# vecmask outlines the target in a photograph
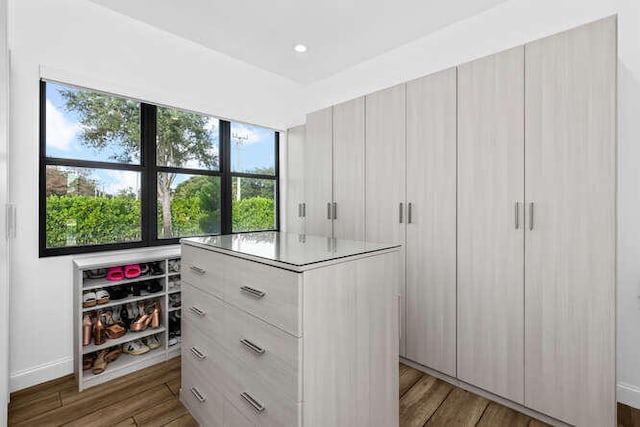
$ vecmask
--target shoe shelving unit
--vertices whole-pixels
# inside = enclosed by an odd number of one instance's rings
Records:
[[[179,329],[181,308],[172,306],[172,298],[180,298],[180,271],[170,271],[170,267],[180,260],[180,246],[126,251],[104,255],[76,257],[73,262],[74,274],[74,371],[77,384],[80,391],[180,355],[180,342],[170,345],[169,334],[174,335],[173,329]],[[82,326],[84,314],[110,310],[117,306],[124,306],[129,303],[150,302],[157,299],[161,309],[161,324],[159,328],[149,328],[140,332],[128,331],[123,337],[116,339],[107,339],[103,345],[95,345],[93,337],[90,345],[82,346]],[[108,364],[106,370],[99,374],[93,374],[91,369],[83,371],[83,355],[91,354],[104,349],[121,346],[126,343],[144,338],[156,334],[161,346],[139,356],[122,353],[117,360]],[[151,280],[159,280],[162,285],[162,291],[151,293],[141,289],[140,295],[129,295],[125,298],[87,308],[83,307],[83,293],[100,289],[108,290],[112,287],[139,284]],[[118,281],[110,281],[105,278],[94,279],[86,278],[85,272],[117,266],[157,263],[161,266],[162,272]]]

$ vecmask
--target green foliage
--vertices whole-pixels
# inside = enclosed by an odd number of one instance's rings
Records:
[[[159,205],[158,214],[158,233],[161,238],[165,238],[204,234],[209,232],[201,228],[201,222],[211,214],[200,207],[201,203],[200,199],[196,197],[175,197],[172,202],[171,207],[173,236],[168,236],[163,234],[161,221],[162,215],[162,207]]]
[[[140,240],[140,202],[134,199],[79,196],[62,196],[52,195],[47,197],[46,224],[47,247],[59,247],[81,245],[90,245]]]
[[[275,218],[274,201],[272,198],[254,197],[238,201],[234,199],[233,206],[233,231],[237,232],[255,230],[267,230],[275,228]]]

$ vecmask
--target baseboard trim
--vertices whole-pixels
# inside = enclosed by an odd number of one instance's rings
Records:
[[[571,427],[570,425],[544,414],[540,413],[515,402],[509,400],[467,383],[456,378],[419,364],[410,360],[400,357],[400,362],[455,386],[481,396],[522,413],[526,415],[551,425],[559,427]]]
[[[618,402],[630,406],[634,408],[640,408],[640,389],[636,386],[624,383],[617,383],[617,398]]]
[[[45,382],[73,373],[73,357],[65,357],[53,361],[30,368],[15,372],[10,374],[10,392],[14,392]]]

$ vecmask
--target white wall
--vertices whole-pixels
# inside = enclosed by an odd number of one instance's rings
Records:
[[[72,372],[72,257],[38,258],[38,84],[41,68],[49,76],[158,103],[186,108],[226,118],[283,129],[292,104],[289,96],[298,90],[298,85],[275,75],[209,50],[84,0],[10,0],[11,17],[13,146],[11,156],[11,196],[18,208],[18,231],[13,253],[12,273],[10,369],[11,373],[11,388],[15,390]]]
[[[303,112],[309,112],[484,56],[614,14],[619,16],[619,103],[618,242],[618,335],[617,339],[618,401],[640,408],[640,0],[509,0],[477,16],[452,25],[440,31],[365,62],[308,87],[302,97],[300,114],[291,117],[290,126],[305,122]]]

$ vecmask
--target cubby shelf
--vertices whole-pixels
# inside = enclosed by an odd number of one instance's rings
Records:
[[[180,286],[169,288],[169,278],[179,277],[180,272],[169,272],[169,260],[180,259],[180,246],[171,247],[126,251],[104,255],[79,257],[74,260],[74,371],[79,391],[180,355],[180,344],[168,346],[168,329],[169,313],[178,309],[170,306],[169,295],[181,292]],[[154,329],[149,328],[140,332],[128,332],[121,338],[109,340],[97,346],[93,343],[82,347],[82,321],[85,314],[145,300],[158,300],[161,311],[161,327]],[[120,346],[125,343],[147,337],[156,334],[161,344],[160,347],[138,356],[123,354],[115,361],[109,364],[103,373],[94,376],[91,370],[82,371],[83,356],[104,349]],[[163,289],[155,293],[149,293],[145,290],[141,290],[141,295],[129,295],[125,298],[90,307],[83,307],[82,299],[83,293],[100,288],[108,288],[116,286],[125,286],[152,280],[160,280]],[[110,281],[105,278],[95,279],[84,278],[86,271],[131,264],[142,264],[145,263],[158,263],[164,273],[160,275],[149,275],[117,281]]]

